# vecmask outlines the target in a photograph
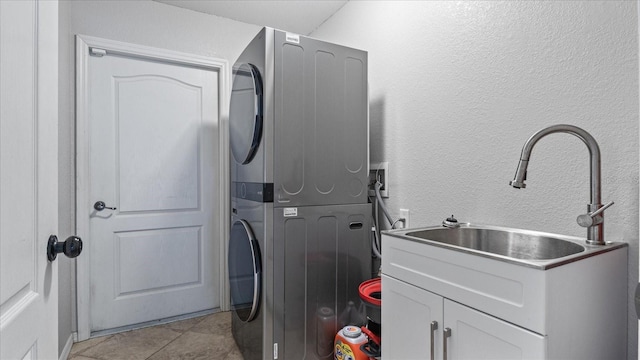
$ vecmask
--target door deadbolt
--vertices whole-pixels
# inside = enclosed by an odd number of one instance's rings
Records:
[[[114,207],[107,207],[104,201],[98,201],[96,202],[95,202],[94,206],[93,206],[95,210],[100,211],[104,210],[105,209],[115,210],[118,208]]]

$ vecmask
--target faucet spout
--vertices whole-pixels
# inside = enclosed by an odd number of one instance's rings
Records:
[[[532,135],[524,144],[514,179],[510,181],[510,185],[515,188],[525,188],[526,173],[532,150],[535,144],[541,139],[549,134],[558,133],[567,133],[576,136],[585,143],[589,151],[590,157],[590,202],[587,209],[589,213],[597,211],[602,206],[601,201],[601,169],[600,150],[596,140],[586,131],[573,125],[559,124],[542,129]],[[588,227],[587,243],[602,245],[606,243],[604,241],[603,224],[601,220],[600,223],[593,226]]]
[[[526,188],[526,185],[524,181],[526,180],[526,175],[528,164],[528,160],[523,160],[521,159],[518,164],[517,170],[513,180],[508,183],[513,187],[518,189],[522,188]]]

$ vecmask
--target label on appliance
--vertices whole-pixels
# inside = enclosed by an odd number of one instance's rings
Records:
[[[283,209],[284,217],[294,217],[298,215],[298,213],[297,208],[285,208]]]
[[[298,44],[300,43],[300,39],[298,34],[288,33],[287,31],[286,35],[285,40],[292,43]]]

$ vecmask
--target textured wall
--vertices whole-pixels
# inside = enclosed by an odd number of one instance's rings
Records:
[[[515,172],[521,149],[527,138],[537,130],[556,123],[574,124],[590,132],[599,142],[602,154],[602,200],[617,202],[606,213],[606,239],[630,243],[629,281],[629,359],[637,359],[637,323],[631,301],[638,275],[638,33],[636,2],[551,2],[355,1],[350,1],[336,14],[310,35],[369,51],[370,114],[371,124],[371,162],[388,161],[390,170],[388,206],[397,215],[399,208],[411,209],[411,227],[437,224],[453,213],[461,221],[532,229],[585,237],[587,231],[576,224],[576,216],[584,212],[589,201],[589,165],[587,148],[576,138],[566,134],[555,134],[541,140],[532,152],[526,189],[516,190],[507,186]]]
[[[61,238],[75,233],[75,113],[74,109],[75,69],[75,44],[74,35],[79,34],[155,47],[227,60],[231,65],[244,48],[260,29],[260,27],[175,7],[147,0],[131,1],[75,1],[61,0],[60,5],[60,61],[59,156],[60,160],[59,205],[60,217],[59,226]],[[64,259],[60,267],[60,289],[59,310],[61,319],[59,332],[60,352],[70,335],[76,328],[75,299],[75,261]]]

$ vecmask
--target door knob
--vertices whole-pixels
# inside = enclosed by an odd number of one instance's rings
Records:
[[[95,202],[94,206],[93,206],[95,210],[100,211],[104,210],[105,209],[116,210],[116,207],[107,207],[104,201],[98,201],[96,202]]]
[[[63,253],[70,258],[74,258],[78,256],[82,251],[83,244],[81,238],[74,236],[70,236],[63,242],[58,242],[57,235],[50,235],[47,246],[47,257],[49,261],[54,261],[56,258],[58,253]]]

